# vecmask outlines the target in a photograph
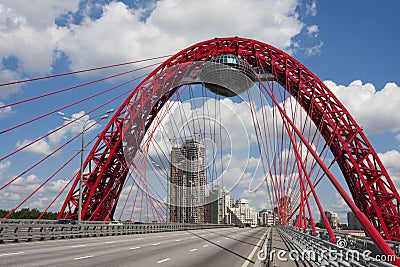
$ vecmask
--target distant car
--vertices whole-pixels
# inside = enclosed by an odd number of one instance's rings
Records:
[[[75,221],[71,219],[61,219],[59,220],[58,220],[54,223],[57,224],[75,224]]]
[[[240,223],[239,228],[244,228],[244,226],[245,225],[241,224]]]
[[[119,221],[112,221],[108,224],[111,225],[122,225],[124,224]]]

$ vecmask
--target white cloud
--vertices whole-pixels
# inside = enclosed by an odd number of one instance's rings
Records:
[[[316,0],[313,0],[311,3],[307,3],[306,6],[306,15],[315,16],[317,15],[317,7]]]
[[[304,50],[306,55],[310,56],[319,55],[320,55],[322,46],[323,46],[323,42],[321,40],[319,43],[311,47],[306,47]]]
[[[319,32],[319,28],[318,25],[312,25],[307,27],[307,31],[308,35],[315,37],[317,36]]]
[[[43,139],[32,143],[34,141],[29,139],[25,139],[21,141],[17,141],[16,148],[19,149],[26,146],[28,146],[22,150],[26,151],[24,152],[28,152],[36,154],[47,155],[51,153],[52,151],[49,144],[44,140]]]
[[[59,193],[65,186],[70,181],[66,180],[63,180],[59,179],[61,180],[52,181],[47,184],[45,188],[46,192],[46,193],[51,192]]]
[[[16,143],[16,148],[21,148],[27,146],[23,151],[35,154],[46,155],[50,154],[60,146],[60,142],[74,135],[80,134],[83,130],[81,122],[86,124],[86,129],[85,133],[92,131],[98,128],[99,126],[98,124],[94,125],[95,121],[91,119],[89,119],[89,115],[83,115],[86,113],[84,111],[80,111],[80,112],[72,114],[71,118],[78,121],[75,122],[65,121],[64,122],[65,127],[61,128],[53,133],[42,139],[33,143],[32,144],[33,140],[25,139]],[[51,130],[48,132],[52,132],[55,130]],[[78,120],[76,119],[81,118]]]
[[[10,106],[8,107],[1,108],[1,106],[5,105],[4,103],[0,101],[0,119],[5,119],[3,118],[10,116],[8,115],[12,114],[12,110]]]
[[[103,6],[103,12],[100,18],[93,19],[88,16],[92,8],[99,9],[99,4],[83,6],[82,14],[85,16],[80,25],[71,23],[64,26],[55,25],[55,19],[62,15],[71,14],[78,11],[78,0],[56,2],[49,0],[24,2],[19,1],[5,0],[0,6],[0,58],[15,56],[19,61],[20,71],[32,74],[45,73],[51,71],[53,61],[59,51],[64,52],[68,55],[72,69],[79,69],[91,66],[95,66],[173,53],[199,41],[216,37],[233,36],[240,36],[258,39],[272,44],[282,49],[289,48],[292,44],[292,38],[301,32],[304,26],[295,10],[298,4],[298,0],[272,1],[259,0],[216,1],[208,0],[204,1],[188,0],[183,1],[171,0],[158,1],[149,16],[144,20],[146,9],[131,9],[122,2],[114,1]]]
[[[0,198],[5,199],[7,199],[9,201],[17,201],[21,199],[20,195],[15,193],[7,192],[0,192]]]
[[[69,11],[74,12],[78,9],[79,0],[62,1],[42,0],[23,1],[7,0],[2,0],[2,9],[7,9],[12,10],[8,12],[14,12],[20,16],[4,18],[5,19],[12,20],[13,24],[19,24],[15,22],[21,23],[26,21],[31,26],[35,28],[45,28],[51,25],[55,25],[54,20],[59,16]]]
[[[156,6],[146,21],[141,20],[144,10],[133,10],[121,2],[113,2],[103,7],[103,15],[95,21],[88,18],[80,25],[71,25],[68,33],[59,46],[69,57],[72,62],[72,67],[75,69],[130,60],[137,58],[143,58],[174,53],[196,42],[216,37],[235,36],[240,36],[259,39],[284,49],[291,46],[293,37],[299,33],[304,25],[299,21],[295,12],[297,1],[293,0],[281,1],[264,1],[258,0],[252,1],[240,0],[232,2],[207,0],[207,1],[186,0],[186,1],[167,0],[158,2]]]
[[[7,83],[7,82],[19,80],[21,78],[21,74],[18,71],[6,69],[0,63],[0,83]],[[2,99],[6,98],[10,95],[12,94],[19,93],[21,89],[21,85],[19,84],[16,84],[12,85],[2,86],[0,90],[0,99]],[[1,51],[0,53],[0,60],[1,58]]]
[[[398,191],[400,191],[400,164],[399,166],[400,158],[400,152],[396,150],[392,150],[384,153],[378,153],[378,156],[381,160],[389,174],[392,180]]]
[[[3,1],[0,5],[0,35],[0,58],[7,58],[14,55],[19,61],[20,71],[32,74],[41,74],[51,71],[51,66],[53,62],[53,51],[56,50],[56,43],[62,38],[66,31],[66,29],[55,26],[54,19],[60,14],[56,10],[60,10],[59,6],[50,4],[54,1],[33,1],[29,3],[18,1]],[[32,7],[32,10],[27,10]]]
[[[5,162],[0,162],[0,179],[2,179],[3,174],[6,173],[11,166],[11,161],[3,161]]]
[[[373,84],[369,83],[364,84],[359,80],[351,82],[348,86],[338,85],[332,81],[323,81],[326,84],[345,106],[356,120],[360,126],[362,126],[365,132],[371,134],[378,134],[390,131],[391,132],[396,132],[400,131],[400,114],[398,111],[398,103],[400,103],[400,87],[394,83],[387,83],[381,90],[377,90]]]

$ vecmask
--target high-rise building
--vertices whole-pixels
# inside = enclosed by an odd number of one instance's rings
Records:
[[[173,147],[171,153],[170,193],[170,222],[191,223],[205,223],[205,212],[204,208],[205,202],[205,189],[206,185],[205,180],[205,147],[196,140],[191,139],[185,141],[184,145],[177,147]]]
[[[264,209],[259,212],[260,224],[268,226],[270,226],[274,225],[274,214],[272,210],[266,209]]]
[[[353,212],[348,212],[347,215],[348,225],[348,229],[353,230],[363,230],[363,228],[361,224]]]
[[[337,213],[330,211],[324,211],[326,217],[329,222],[329,223],[333,230],[334,229],[338,229],[339,224],[338,215]],[[320,223],[324,228],[325,226],[325,224],[321,215]]]
[[[209,195],[206,208],[206,222],[217,224],[226,224],[230,222],[227,216],[228,210],[230,203],[231,198],[229,192],[225,189],[216,185],[210,192]]]
[[[234,207],[230,208],[230,210],[239,221],[242,224],[248,225],[257,224],[258,218],[258,213],[253,211],[249,204],[248,200],[244,199],[239,199],[241,200],[236,201]]]

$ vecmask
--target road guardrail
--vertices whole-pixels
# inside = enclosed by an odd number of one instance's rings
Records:
[[[23,222],[13,223],[0,223],[0,243],[40,240],[48,240],[72,238],[95,237],[99,236],[126,235],[152,233],[190,230],[233,227],[233,225],[207,224],[194,224],[172,223],[146,223],[142,224],[126,223],[119,225],[114,225],[107,223],[102,223],[98,224],[94,223],[84,224],[57,224],[53,221],[50,223],[27,223]]]

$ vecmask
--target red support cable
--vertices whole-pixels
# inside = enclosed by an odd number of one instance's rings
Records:
[[[4,86],[17,84],[24,83],[41,80],[70,75],[99,70],[127,65],[132,64],[148,61],[158,59],[169,57],[172,55],[168,55],[166,56],[155,57],[151,58],[142,60],[134,61],[123,63],[116,64],[99,67],[69,72],[64,73],[45,76],[27,79],[16,81],[4,83],[0,84],[0,87]]]

